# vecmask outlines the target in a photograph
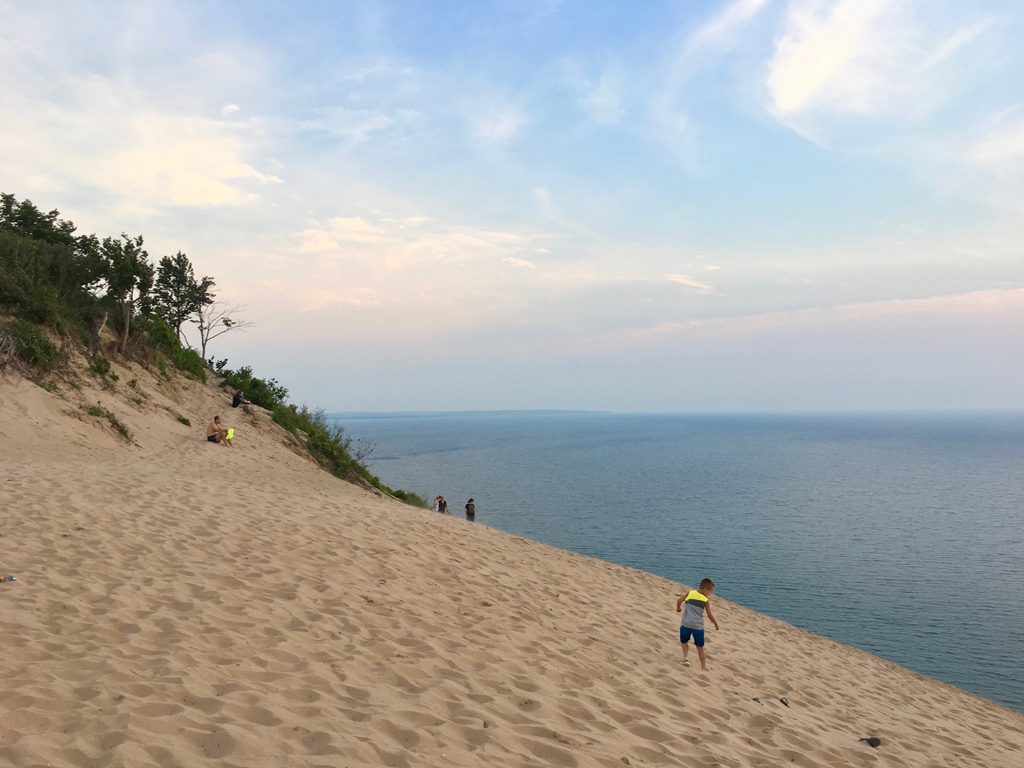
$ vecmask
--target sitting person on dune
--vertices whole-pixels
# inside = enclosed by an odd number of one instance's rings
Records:
[[[228,429],[224,428],[221,423],[219,415],[214,417],[213,421],[208,425],[207,432],[207,441],[215,443],[220,443],[228,447],[233,447],[231,436]]]
[[[242,405],[247,405],[252,403],[248,400],[245,397],[243,390],[239,389],[234,393],[232,400],[232,407],[236,408]]]

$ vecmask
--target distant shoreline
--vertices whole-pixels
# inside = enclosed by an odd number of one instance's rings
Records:
[[[970,409],[810,410],[784,410],[656,411],[624,411],[593,409],[466,409],[458,410],[343,411],[325,411],[325,418],[337,420],[424,418],[440,418],[464,416],[485,417],[489,416],[590,415],[619,416],[649,416],[711,418],[832,418],[870,417],[879,418],[920,417],[960,417],[973,416],[996,417],[1024,417],[1024,409]]]
[[[441,418],[457,416],[475,416],[540,415],[616,415],[611,411],[588,410],[544,409],[530,409],[524,410],[509,409],[505,410],[469,410],[447,411],[379,411],[353,412],[328,412],[324,415],[329,419],[345,420],[399,418]]]

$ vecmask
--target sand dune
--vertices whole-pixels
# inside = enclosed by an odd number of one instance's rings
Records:
[[[0,765],[28,766],[616,766],[1020,766],[1024,753],[1024,717],[982,699],[716,598],[720,632],[709,632],[709,674],[679,666],[674,601],[681,584],[527,541],[485,527],[416,510],[334,479],[294,452],[266,415],[233,412],[211,386],[162,382],[139,368],[119,370],[122,382],[137,378],[136,388],[67,390],[59,397],[10,375],[0,380],[0,510],[0,571],[18,575],[15,584],[0,585]],[[218,410],[240,431],[235,451],[204,443],[202,426]],[[86,415],[79,406],[100,401],[129,425],[137,442],[128,446],[103,420]],[[883,738],[877,751],[857,739],[871,733]]]

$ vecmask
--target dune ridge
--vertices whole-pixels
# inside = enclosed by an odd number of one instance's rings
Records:
[[[118,366],[121,380],[137,379],[134,389],[87,384],[54,395],[14,375],[0,375],[0,509],[0,572],[17,574],[17,583],[0,585],[4,653],[0,657],[0,766],[575,766],[1017,766],[1024,754],[1024,715],[715,597],[721,632],[709,631],[709,674],[680,667],[674,601],[684,584],[549,547],[451,517],[443,518],[338,480],[319,469],[257,408],[250,416],[227,408],[223,391],[181,378],[166,382],[137,366]],[[203,425],[217,411],[238,429],[237,449],[205,444]],[[98,402],[119,416],[134,433],[131,445],[81,407]],[[878,750],[857,740],[870,734],[882,737]]]

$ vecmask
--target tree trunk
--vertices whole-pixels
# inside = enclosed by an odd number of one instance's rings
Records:
[[[133,302],[130,298],[126,298],[124,305],[124,332],[120,351],[123,356],[125,352],[127,343],[130,333],[130,324],[133,307]]]
[[[94,330],[92,344],[92,356],[95,357],[99,352],[101,340],[101,336],[108,319],[108,311],[104,310],[102,319],[97,327],[94,322]]]
[[[203,360],[206,360],[206,350],[208,339],[208,332],[203,313],[204,309],[201,306],[197,312],[197,323],[200,339],[200,355]]]

